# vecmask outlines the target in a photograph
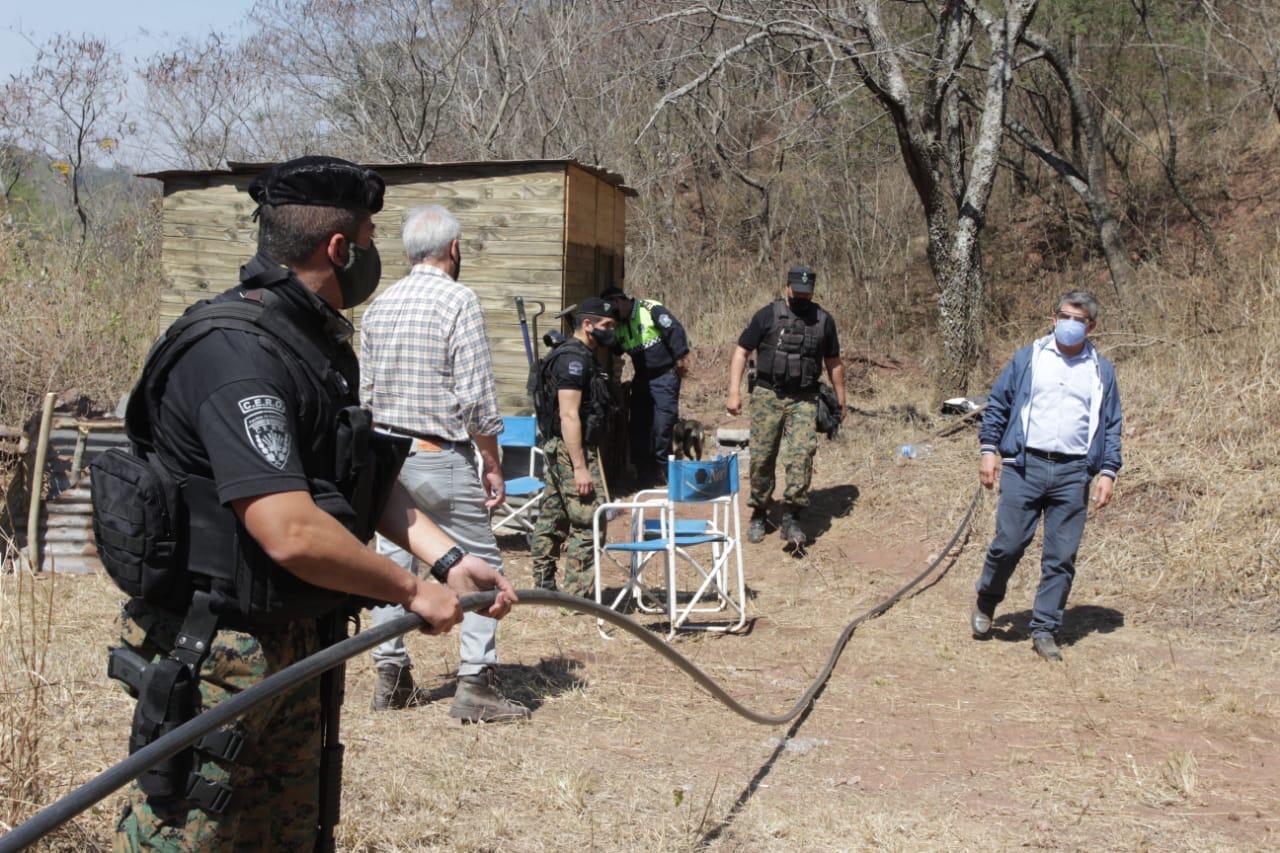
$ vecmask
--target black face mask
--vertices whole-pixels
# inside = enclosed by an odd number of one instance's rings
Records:
[[[599,346],[612,349],[616,342],[616,337],[615,330],[611,328],[607,329],[598,327],[593,327],[589,333]]]
[[[789,297],[788,304],[792,312],[797,314],[806,312],[812,304],[812,300],[798,297]]]
[[[335,274],[339,283],[344,309],[350,309],[366,301],[376,291],[381,275],[380,255],[372,240],[368,248],[349,243],[350,256],[347,265],[335,268]]]

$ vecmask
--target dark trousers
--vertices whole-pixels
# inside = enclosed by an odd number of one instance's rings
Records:
[[[649,483],[665,476],[667,460],[672,451],[673,428],[679,417],[679,399],[681,380],[676,370],[672,369],[655,377],[636,376],[631,385],[630,408],[630,454],[640,479]]]
[[[1030,625],[1033,635],[1055,635],[1061,626],[1064,608],[1073,583],[1077,551],[1084,530],[1090,481],[1085,459],[1057,463],[1027,453],[1024,469],[1008,464],[1003,465],[995,536],[988,550],[982,574],[977,586],[978,601],[983,610],[991,614],[1005,596],[1009,579],[1033,537],[1041,516],[1044,520],[1043,551],[1040,582],[1035,598]]]

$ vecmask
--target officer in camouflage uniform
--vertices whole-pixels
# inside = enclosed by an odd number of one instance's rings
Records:
[[[348,594],[400,605],[426,619],[432,633],[444,633],[463,619],[457,595],[496,587],[501,593],[487,615],[500,619],[515,599],[511,585],[480,558],[462,553],[394,481],[402,456],[357,459],[355,447],[385,447],[357,405],[358,369],[343,311],[371,296],[381,275],[371,217],[382,207],[383,181],[375,172],[332,157],[305,157],[270,168],[248,187],[259,208],[259,253],[242,270],[242,285],[191,309],[158,343],[133,394],[126,423],[139,460],[162,459],[171,476],[182,475],[185,515],[174,556],[163,565],[165,585],[130,589],[126,558],[161,559],[129,551],[130,538],[98,537],[103,563],[131,597],[122,610],[121,645],[112,650],[110,672],[140,698],[130,741],[141,747],[160,733],[152,697],[159,696],[159,719],[174,726],[318,651],[350,605]],[[313,680],[262,705],[131,786],[114,842],[118,851],[312,850],[332,827],[322,826],[321,777],[340,784],[341,762],[322,758],[323,714],[336,721],[337,703],[322,704],[321,682]],[[110,505],[119,517],[99,511],[99,489],[108,489],[114,464],[105,453],[94,465],[95,527],[108,529],[146,497],[123,490]],[[416,578],[366,546],[375,529],[431,566],[436,582]],[[378,469],[382,499],[371,503],[343,472]],[[176,671],[182,688],[157,687],[156,673]],[[239,311],[256,318],[228,326],[224,318]],[[185,700],[193,674],[198,688],[189,708]]]
[[[545,496],[540,506],[531,544],[534,584],[540,588],[556,590],[557,555],[567,538],[563,587],[566,592],[581,597],[593,596],[592,518],[604,495],[598,448],[611,417],[612,402],[603,370],[598,365],[595,354],[599,347],[611,348],[615,342],[616,308],[610,301],[593,296],[580,303],[575,318],[575,334],[550,352],[541,363],[535,400],[545,456]]]
[[[748,504],[753,510],[748,530],[749,542],[758,543],[765,537],[767,514],[775,484],[775,466],[780,457],[785,471],[784,502],[780,526],[782,539],[803,546],[807,540],[798,523],[798,514],[808,505],[814,455],[817,445],[817,395],[824,367],[837,396],[840,414],[845,410],[846,396],[838,336],[833,318],[812,300],[816,275],[809,267],[792,267],[787,275],[786,299],[773,302],[756,313],[740,337],[731,364],[727,410],[736,416],[742,409],[740,387],[750,353],[757,353],[757,375],[751,394],[750,459],[751,490]]]
[[[150,800],[136,786],[130,789],[125,819],[120,822],[114,848],[125,851],[158,850],[186,851],[232,849],[238,839],[253,839],[256,847],[273,850],[308,849],[315,841],[319,779],[320,729],[314,724],[321,714],[319,680],[314,680],[257,706],[237,722],[232,729],[248,742],[260,741],[269,730],[272,746],[257,758],[247,752],[236,760],[257,762],[256,773],[236,772],[236,765],[207,758],[194,769],[203,778],[234,790],[246,807],[225,816],[214,816],[181,800]],[[316,652],[320,646],[315,622],[299,621],[282,630],[254,632],[220,631],[200,672],[201,706],[209,709],[293,662]],[[132,601],[124,607],[120,626],[123,643],[148,659],[165,656],[172,649],[181,624],[178,619],[150,613]]]

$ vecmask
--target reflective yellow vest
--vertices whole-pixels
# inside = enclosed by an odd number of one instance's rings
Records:
[[[661,333],[653,317],[652,310],[662,305],[657,301],[636,298],[631,316],[625,325],[619,326],[616,331],[616,335],[624,351],[633,354],[648,349],[661,341]]]

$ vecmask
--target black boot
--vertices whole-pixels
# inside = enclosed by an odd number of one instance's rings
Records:
[[[799,525],[796,511],[789,508],[784,510],[781,519],[780,528],[781,538],[787,543],[802,547],[807,544],[807,537]]]
[[[753,511],[749,524],[748,531],[748,541],[753,544],[758,544],[765,538],[766,532],[766,509],[757,509]]]

